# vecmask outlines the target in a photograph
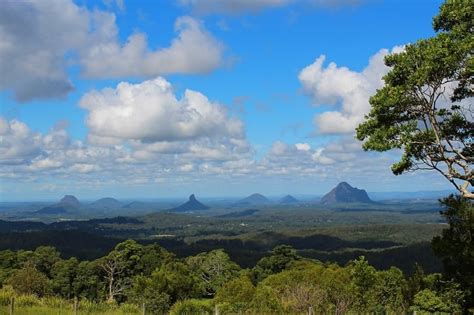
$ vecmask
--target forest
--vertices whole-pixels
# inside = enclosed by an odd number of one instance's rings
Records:
[[[52,314],[53,310],[71,311],[74,299],[80,312],[86,314],[140,314],[145,307],[146,314],[213,314],[217,309],[220,314],[255,313],[282,314],[302,314],[312,310],[313,314],[328,313],[342,314],[371,312],[375,313],[400,314],[415,311],[421,312],[460,313],[463,309],[466,293],[458,283],[446,279],[439,273],[425,273],[419,265],[414,265],[412,275],[407,277],[400,269],[393,267],[383,270],[377,270],[362,256],[342,266],[301,257],[292,246],[279,245],[250,268],[242,268],[230,259],[225,251],[218,249],[179,259],[173,254],[157,244],[142,245],[133,240],[127,240],[118,244],[107,255],[90,261],[73,258],[63,259],[57,250],[50,246],[41,246],[32,251],[24,250],[5,250],[0,252],[0,309],[6,312],[13,300],[16,309],[31,314]]]

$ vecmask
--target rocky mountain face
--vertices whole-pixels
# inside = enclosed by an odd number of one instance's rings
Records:
[[[205,210],[210,208],[197,200],[194,194],[193,194],[189,196],[189,200],[183,204],[170,210],[170,211],[177,212],[183,212],[201,210]]]
[[[372,203],[373,201],[369,197],[366,191],[362,189],[360,189],[353,187],[346,182],[341,182],[327,194],[321,198],[321,203],[327,205],[337,203]]]

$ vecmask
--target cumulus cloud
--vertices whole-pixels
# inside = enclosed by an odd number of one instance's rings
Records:
[[[27,125],[17,120],[8,121],[0,116],[0,164],[21,164],[29,161],[41,153],[41,138],[39,134],[32,132]]]
[[[153,51],[149,51],[145,34],[139,33],[130,36],[125,44],[121,45],[116,39],[102,42],[89,49],[85,50],[81,57],[81,63],[84,67],[84,74],[88,77],[98,78],[136,76],[143,77],[152,77],[160,74],[177,73],[206,73],[220,66],[223,61],[223,45],[207,32],[201,22],[191,17],[179,17],[175,24],[175,29],[178,34],[169,47]]]
[[[25,123],[15,120],[8,121],[0,117],[0,177],[26,181],[39,180],[46,174],[51,178],[72,178],[76,181],[99,179],[110,182],[129,182],[132,177],[143,183],[146,183],[173,178],[178,174],[189,174],[189,176],[216,175],[227,175],[238,172],[237,165],[246,165],[251,158],[252,150],[245,138],[231,138],[225,135],[218,136],[214,135],[193,139],[182,139],[174,141],[143,142],[139,140],[126,140],[122,139],[120,144],[106,145],[99,145],[78,141],[71,141],[65,129],[66,124],[59,124],[46,134],[34,133]]]
[[[32,191],[39,191],[51,184],[67,191],[76,190],[90,190],[96,192],[112,187],[153,187],[165,182],[167,187],[186,187],[194,189],[198,183],[232,183],[236,185],[259,182],[265,185],[279,181],[290,182],[306,183],[310,185],[321,184],[327,186],[343,180],[354,182],[373,182],[376,188],[381,182],[392,178],[388,165],[398,158],[390,153],[374,154],[364,152],[351,136],[343,136],[337,141],[323,145],[311,145],[307,143],[290,144],[277,141],[262,158],[257,159],[254,152],[244,139],[236,140],[228,137],[204,138],[172,142],[166,141],[149,143],[133,140],[118,145],[100,146],[80,141],[63,140],[64,135],[61,123],[46,134],[34,133],[21,121],[0,119],[0,179],[13,185],[3,185],[3,193],[14,193],[14,187],[20,183],[26,187],[31,187]],[[318,187],[309,187],[306,191],[319,191]],[[30,151],[17,151],[25,147],[34,149]],[[32,143],[24,142],[28,139],[35,139]]]
[[[92,11],[77,5],[71,0],[37,0],[25,1],[5,0],[0,7],[0,68],[2,72],[0,79],[0,89],[12,91],[17,100],[22,102],[38,99],[59,98],[64,97],[74,88],[67,71],[71,65],[79,65],[83,75],[96,78],[114,78],[128,76],[150,77],[168,73],[204,73],[213,70],[222,63],[223,45],[207,32],[201,22],[189,17],[178,18],[175,25],[177,36],[168,47],[150,51],[145,34],[138,32],[130,36],[125,44],[120,42],[114,14],[96,9]]]
[[[309,151],[311,148],[311,146],[307,143],[296,143],[295,146],[297,150],[305,151]]]
[[[314,123],[317,127],[319,132],[323,134],[336,134],[353,133],[357,125],[363,121],[364,117],[370,109],[369,98],[379,88],[383,86],[382,77],[390,70],[384,64],[384,58],[390,51],[386,49],[382,49],[370,58],[368,66],[364,70],[360,72],[353,71],[346,67],[341,67],[332,62],[325,67],[325,56],[322,55],[316,59],[314,63],[304,68],[299,75],[299,79],[302,84],[304,92],[308,94],[312,99],[314,105],[332,105],[337,109],[324,112],[314,117]],[[394,47],[391,52],[398,52],[402,50],[402,47]]]
[[[312,177],[319,180],[326,178],[333,180],[348,180],[358,178],[365,178],[385,176],[391,177],[392,176],[389,166],[391,162],[395,161],[396,157],[389,153],[381,154],[374,154],[363,151],[359,143],[352,136],[341,136],[340,138],[327,144],[312,147],[308,144],[291,144],[278,141],[274,142],[271,148],[254,169],[258,170],[260,176],[273,176],[297,178],[302,178]]]
[[[211,102],[206,96],[196,91],[186,90],[183,97],[179,99],[175,96],[171,84],[163,78],[159,77],[155,79],[136,84],[120,83],[115,89],[107,88],[100,91],[93,91],[86,94],[80,101],[80,106],[88,111],[87,124],[93,137],[138,140],[145,142],[171,141],[209,137],[225,136],[238,139],[244,137],[243,126],[241,121],[228,115],[225,107],[216,103]]]

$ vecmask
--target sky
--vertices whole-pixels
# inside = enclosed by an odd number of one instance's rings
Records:
[[[353,131],[370,109],[368,100],[383,83],[382,76],[390,70],[382,63],[385,55],[403,50],[404,45],[434,35],[431,23],[442,1],[431,0],[117,0],[5,0],[0,8],[0,200],[50,200],[69,193],[87,199],[109,196],[120,198],[160,198],[184,196],[194,192],[200,196],[242,196],[256,192],[270,195],[297,194],[324,194],[341,180],[371,192],[392,191],[441,190],[450,188],[442,177],[428,172],[394,176],[389,166],[400,157],[400,152],[364,152]]]

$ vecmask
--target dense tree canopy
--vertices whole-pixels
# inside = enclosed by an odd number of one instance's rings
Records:
[[[392,166],[392,171],[398,175],[410,170],[428,169],[439,171],[466,198],[474,199],[472,188],[474,184],[474,122],[473,109],[474,59],[474,38],[473,34],[474,16],[474,4],[472,0],[449,0],[441,6],[439,15],[434,18],[433,26],[437,32],[436,36],[406,45],[403,52],[388,55],[385,59],[385,64],[392,68],[384,78],[385,84],[370,100],[371,110],[362,124],[357,127],[357,138],[365,141],[362,147],[366,150],[384,151],[397,148],[404,150],[401,160]]]
[[[0,251],[0,274],[7,275],[0,293],[0,308],[10,300],[6,297],[16,294],[19,301],[27,301],[29,306],[40,298],[59,304],[78,298],[81,303],[103,304],[107,307],[125,307],[124,314],[137,314],[144,304],[147,314],[171,314],[194,313],[211,314],[217,306],[220,314],[252,313],[293,314],[307,313],[310,308],[315,314],[328,312],[336,314],[361,313],[406,313],[411,309],[420,311],[439,310],[447,312],[457,311],[461,309],[466,293],[457,282],[447,282],[437,275],[427,275],[421,270],[409,281],[399,269],[393,267],[387,270],[377,270],[362,257],[344,266],[302,258],[296,254],[296,250],[289,246],[278,246],[251,269],[242,269],[221,249],[181,259],[175,257],[157,245],[143,245],[131,240],[120,243],[107,255],[94,261],[80,261],[75,258],[63,259],[54,248],[40,248],[35,251]],[[45,270],[40,268],[52,263],[51,270]],[[55,253],[45,257],[44,253]],[[145,268],[148,263],[154,264]]]

